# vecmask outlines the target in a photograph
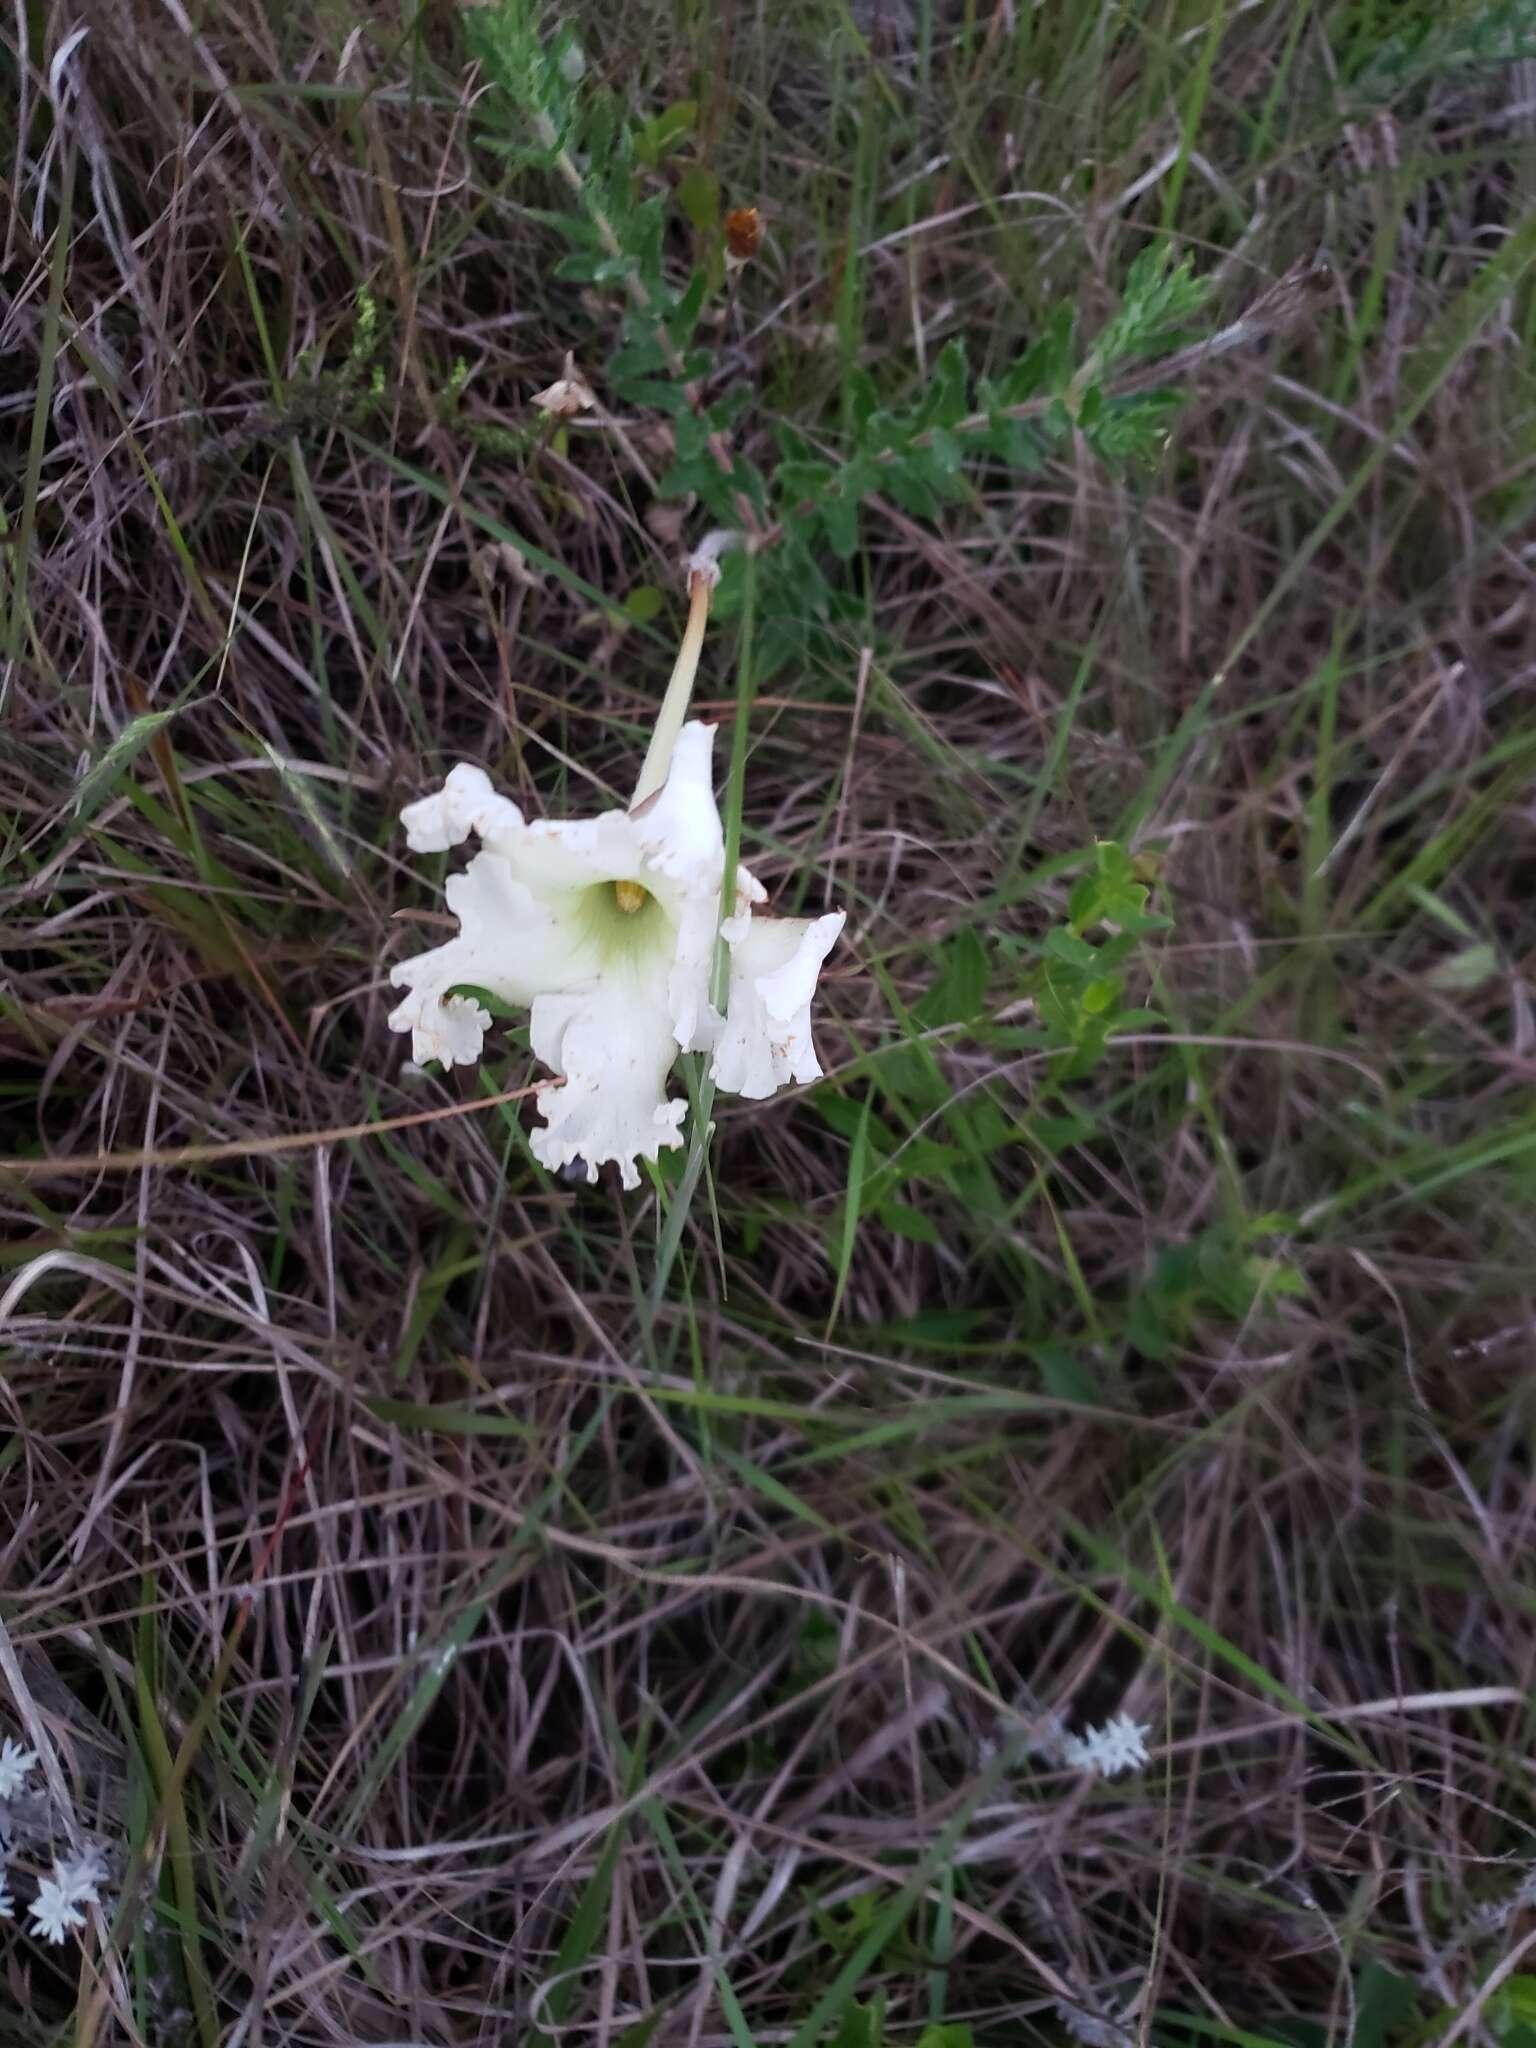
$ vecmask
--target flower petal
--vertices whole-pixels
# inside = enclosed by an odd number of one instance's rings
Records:
[[[480,1057],[484,1036],[493,1021],[491,1014],[473,999],[462,996],[443,997],[435,991],[425,989],[414,991],[389,1014],[389,1027],[397,1031],[412,1031],[412,1058],[419,1064],[433,1059],[445,1066],[475,1063]]]
[[[703,875],[717,887],[723,865],[724,837],[713,788],[712,756],[716,727],[692,720],[680,730],[665,783],[635,819],[637,835],[650,868],[676,881],[688,881]]]
[[[634,829],[645,856],[646,880],[671,917],[677,938],[667,992],[676,1044],[683,1049],[708,1049],[717,1039],[720,1021],[708,998],[719,917],[718,900],[724,856],[723,832],[713,789],[711,760],[716,727],[693,720],[680,731],[665,784],[634,818]]]
[[[585,1163],[588,1182],[595,1182],[600,1163],[617,1161],[625,1189],[639,1187],[638,1158],[656,1159],[661,1149],[679,1146],[686,1100],[668,1101],[665,1084],[678,1050],[666,991],[667,963],[643,961],[627,972],[611,972],[581,991],[541,995],[532,1008],[531,1041],[535,1056],[565,1078],[539,1091],[535,1103],[547,1122],[530,1137],[534,1156],[553,1170],[579,1159]]]
[[[441,789],[406,806],[401,814],[410,848],[417,852],[438,852],[459,844],[474,831],[488,846],[515,837],[525,830],[523,816],[516,804],[496,793],[485,771],[474,764],[460,763],[450,772]]]
[[[822,1071],[811,1040],[810,1005],[821,965],[843,928],[846,914],[838,911],[813,920],[754,917],[744,935],[733,944],[728,1010],[710,1072],[719,1087],[752,1099],[763,1099],[790,1080],[803,1083],[817,1079]]]
[[[553,902],[538,897],[519,877],[505,854],[484,849],[445,886],[449,908],[460,918],[460,934],[444,945],[393,966],[390,982],[411,992],[387,1018],[391,1029],[412,1032],[412,1057],[419,1062],[434,1058],[446,1065],[474,1063],[492,1019],[480,1004],[447,992],[465,984],[485,989],[507,1003],[529,1004],[536,996],[588,979],[593,971],[575,915],[580,898],[574,893]]]
[[[645,853],[630,817],[615,808],[590,819],[535,821],[526,827],[513,848],[509,847],[520,877],[537,891],[582,889],[598,882],[642,878]]]

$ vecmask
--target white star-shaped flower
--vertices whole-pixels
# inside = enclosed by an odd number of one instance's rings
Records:
[[[10,1799],[23,1788],[28,1775],[36,1767],[37,1759],[35,1752],[24,1748],[12,1738],[7,1737],[0,1744],[0,1800]]]
[[[56,1878],[39,1880],[36,1897],[28,1908],[34,1932],[53,1944],[62,1944],[71,1932],[85,1927],[85,1913],[71,1891],[60,1885]]]
[[[108,1873],[100,1850],[88,1845],[77,1857],[55,1859],[51,1878],[39,1880],[36,1897],[28,1908],[35,1932],[55,1945],[65,1941],[69,1932],[81,1930],[87,1922],[83,1907],[100,1903],[100,1888]]]
[[[101,1848],[88,1842],[74,1857],[55,1861],[54,1875],[59,1885],[80,1903],[94,1904],[100,1903],[100,1891],[108,1876],[108,1866]]]
[[[1113,1717],[1101,1728],[1090,1728],[1084,1736],[1063,1735],[1059,1751],[1061,1761],[1068,1767],[1113,1778],[1123,1772],[1142,1767],[1148,1760],[1146,1738],[1150,1731],[1149,1725],[1136,1723],[1123,1713]]]
[[[766,893],[745,868],[737,868],[733,901],[720,921],[724,842],[710,777],[714,728],[697,722],[682,726],[661,787],[631,811],[614,809],[588,819],[531,822],[470,763],[454,768],[440,791],[408,806],[402,816],[413,851],[441,851],[476,833],[482,847],[445,891],[461,930],[449,943],[393,967],[390,980],[408,992],[387,1020],[394,1030],[411,1032],[414,1059],[474,1063],[492,1018],[475,998],[450,992],[468,987],[530,1010],[534,1055],[562,1078],[536,1095],[546,1124],[532,1134],[533,1154],[552,1170],[580,1159],[591,1182],[602,1162],[617,1161],[625,1188],[639,1186],[638,1161],[680,1144],[686,1103],[667,1096],[667,1080],[680,1050],[709,1051],[718,1087],[756,1100],[821,1074],[810,1032],[810,1004],[821,965],[843,927],[843,913],[783,920],[753,914]],[[723,1018],[709,1000],[717,929],[730,948],[731,979]]]

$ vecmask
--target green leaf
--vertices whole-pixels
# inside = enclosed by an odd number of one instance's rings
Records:
[[[1427,985],[1441,992],[1470,993],[1500,974],[1501,964],[1497,950],[1491,943],[1481,942],[1465,948],[1439,963],[1426,977]]]
[[[795,502],[816,498],[826,490],[837,474],[829,463],[815,460],[787,459],[780,463],[775,480],[779,500]]]
[[[667,314],[665,323],[673,341],[682,348],[693,334],[708,293],[709,275],[704,266],[697,266],[690,277],[689,284],[673,309]]]
[[[1099,956],[1094,947],[1065,927],[1055,927],[1046,935],[1042,950],[1049,957],[1071,967],[1087,971],[1098,965]]]
[[[967,1022],[976,1017],[983,1007],[990,969],[986,950],[974,928],[967,927],[946,943],[941,952],[939,972],[929,989],[912,1008],[913,1019],[926,1029]]]
[[[938,502],[933,489],[923,473],[918,460],[910,455],[891,464],[884,475],[888,493],[903,509],[920,519],[931,520],[937,512]]]
[[[908,1204],[892,1200],[881,1203],[875,1212],[879,1222],[893,1234],[908,1240],[935,1246],[943,1245],[944,1239],[938,1228],[927,1215]]]
[[[823,497],[817,508],[832,548],[839,557],[845,560],[851,558],[857,550],[859,534],[859,505],[857,499],[840,493]]]
[[[1087,983],[1081,991],[1080,1000],[1084,1011],[1091,1016],[1103,1016],[1112,1011],[1120,996],[1123,985],[1119,978],[1107,977],[1093,980]]]
[[[1029,472],[1039,469],[1045,460],[1047,450],[1046,441],[1036,425],[1009,417],[994,409],[990,411],[983,445],[1009,467]]]
[[[936,482],[943,483],[958,476],[963,466],[964,454],[960,441],[945,428],[935,427],[930,433],[924,450],[926,473]]]
[[[1042,391],[1060,392],[1068,388],[1074,371],[1075,347],[1075,312],[1069,305],[1063,304],[1054,309],[1044,333],[998,381],[995,387],[995,404],[1001,408],[1021,404]]]
[[[1202,309],[1209,293],[1206,281],[1195,276],[1189,257],[1170,267],[1167,245],[1155,243],[1135,259],[1127,275],[1121,309],[1104,327],[1094,345],[1094,355],[1102,369],[1129,355],[1149,355],[1169,345]]]
[[[855,433],[861,437],[879,407],[878,391],[867,370],[856,364],[849,367],[844,382],[845,401]]]
[[[844,2008],[835,2034],[831,2038],[828,2048],[885,2048],[884,1997],[878,1994],[867,2006],[851,2002]]]
[[[653,333],[630,341],[609,357],[608,370],[610,378],[615,380],[638,376],[649,377],[666,374],[669,370],[668,357]]]
[[[1026,1125],[1027,1135],[1054,1157],[1072,1146],[1085,1144],[1097,1135],[1097,1125],[1090,1116],[1075,1112],[1059,1116],[1030,1117]]]
[[[1167,443],[1170,415],[1181,402],[1179,395],[1171,391],[1158,391],[1110,401],[1093,408],[1093,418],[1079,417],[1091,445],[1098,454],[1111,461],[1145,461],[1159,454]]]
[[[642,625],[647,624],[657,617],[663,608],[663,596],[660,590],[651,585],[640,585],[633,589],[624,599],[622,608],[625,616],[632,624]]]
[[[969,372],[964,343],[956,337],[945,345],[935,365],[930,386],[918,410],[917,423],[919,427],[953,428],[967,415]]]
[[[1385,2048],[1389,2040],[1400,2033],[1417,2012],[1419,1996],[1418,1988],[1411,1980],[1393,1973],[1372,1959],[1362,1967],[1357,1983],[1353,2040],[1354,2048]]]
[[[1102,1398],[1102,1387],[1090,1368],[1065,1344],[1052,1340],[1047,1340],[1031,1347],[1031,1355],[1039,1367],[1045,1389],[1054,1399],[1093,1404]]]
[[[529,1424],[511,1416],[446,1404],[430,1404],[383,1397],[367,1397],[362,1404],[376,1419],[403,1428],[467,1437],[508,1437],[530,1442],[539,1442],[540,1432]]]
[[[698,110],[697,101],[687,100],[674,103],[661,113],[645,121],[634,136],[635,155],[649,167],[654,168],[671,147],[696,126]]]
[[[686,172],[678,184],[677,197],[684,214],[695,228],[704,231],[717,227],[720,216],[720,182],[716,174],[696,164]]]

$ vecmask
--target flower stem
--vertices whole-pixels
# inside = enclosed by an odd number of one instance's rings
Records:
[[[686,628],[664,696],[631,803],[632,810],[659,791],[666,782],[677,738],[685,719],[699,663],[714,579],[707,570],[694,570],[689,577],[690,604]]]

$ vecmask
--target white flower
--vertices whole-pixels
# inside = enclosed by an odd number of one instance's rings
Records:
[[[1148,1759],[1146,1738],[1150,1731],[1149,1725],[1136,1723],[1123,1713],[1114,1717],[1101,1728],[1090,1728],[1082,1738],[1064,1733],[1058,1745],[1059,1760],[1068,1767],[1113,1778],[1123,1772],[1144,1766]]]
[[[697,722],[681,727],[660,783],[630,811],[614,809],[588,819],[528,822],[475,765],[456,766],[440,791],[408,806],[402,816],[413,851],[441,851],[476,833],[482,848],[445,890],[461,931],[449,943],[393,967],[390,980],[408,992],[387,1020],[394,1030],[411,1032],[413,1059],[469,1064],[478,1059],[490,1015],[475,998],[449,992],[466,986],[530,1009],[532,1051],[562,1079],[540,1089],[536,1103],[547,1122],[531,1136],[534,1155],[552,1170],[579,1159],[594,1182],[600,1162],[617,1161],[625,1188],[639,1186],[638,1160],[679,1145],[686,1103],[667,1097],[667,1078],[681,1049],[712,1052],[711,1076],[719,1087],[757,1100],[821,1073],[810,1035],[810,1004],[820,967],[845,923],[841,912],[808,920],[753,916],[766,893],[744,867],[737,870],[733,900],[721,921],[724,839],[709,774],[714,728]],[[717,930],[731,950],[725,1017],[709,1001]]]
[[[89,1845],[77,1857],[55,1860],[52,1877],[38,1881],[37,1894],[29,1909],[35,1932],[54,1944],[64,1942],[69,1932],[85,1927],[84,1907],[99,1904],[100,1888],[107,1875],[105,1862],[99,1850]]]
[[[8,1736],[0,1745],[0,1800],[9,1799],[23,1788],[27,1777],[37,1764],[36,1753],[25,1748]]]
[[[54,1879],[80,1903],[95,1904],[100,1903],[100,1891],[108,1876],[107,1860],[99,1846],[88,1843],[77,1855],[69,1859],[55,1860]]]
[[[593,407],[596,403],[595,394],[576,368],[573,352],[566,351],[562,375],[549,386],[533,395],[531,404],[543,411],[561,417],[570,416]]]
[[[0,1919],[13,1919],[15,1911],[14,1900],[10,1892],[7,1874],[2,1866],[0,1866]]]
[[[28,1909],[33,1923],[33,1931],[51,1943],[62,1944],[70,1931],[85,1927],[85,1914],[71,1892],[60,1885],[56,1878],[39,1880],[36,1897]]]

